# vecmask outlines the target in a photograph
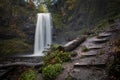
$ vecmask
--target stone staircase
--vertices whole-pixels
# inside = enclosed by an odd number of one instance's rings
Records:
[[[105,70],[106,65],[107,61],[108,55],[103,52],[104,53],[99,52],[105,47],[105,43],[107,43],[107,40],[108,42],[111,35],[111,33],[107,33],[105,32],[101,33],[97,36],[89,38],[80,46],[85,46],[90,50],[85,52],[79,49],[80,48],[82,47],[77,48],[77,50],[76,50],[80,56],[79,55],[79,59],[73,61],[73,71],[71,71],[71,75],[77,79],[78,80],[105,80],[106,76],[107,76]]]
[[[79,47],[74,50],[75,53],[76,51],[77,55],[77,56],[72,58],[72,62],[70,63],[68,63],[64,64],[65,69],[61,75],[60,74],[56,80],[67,80],[67,76],[69,76],[69,75],[73,77],[74,79],[72,80],[105,80],[107,76],[106,71],[105,71],[108,55],[109,54],[105,54],[105,52],[101,50],[104,49],[106,46],[106,44],[109,40],[112,35],[112,34],[107,32],[103,32],[103,33],[98,34],[98,36],[88,38],[86,41],[82,43]],[[83,51],[82,49],[84,45],[88,50],[89,51]]]

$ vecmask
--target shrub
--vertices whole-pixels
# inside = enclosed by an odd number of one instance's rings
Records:
[[[59,53],[57,51],[54,51],[54,52],[48,52],[48,54],[45,55],[44,57],[44,63],[45,63],[45,65],[48,65],[48,64],[62,63],[61,59],[59,57],[57,57],[57,53]],[[50,53],[50,54],[49,54]]]
[[[56,46],[52,46],[45,56],[44,57],[44,65],[42,69],[42,74],[44,79],[46,80],[50,80],[51,79],[52,80],[56,78],[60,73],[62,70],[62,62],[66,62],[70,60],[71,58],[70,53],[69,52],[65,52],[58,50],[57,46],[58,47],[58,45]]]
[[[62,65],[61,64],[57,64],[51,65],[51,64],[47,66],[42,69],[42,74],[44,79],[46,80],[50,80],[51,79],[52,80],[56,78],[60,73],[62,70]]]
[[[65,52],[57,50],[53,51],[47,53],[49,54],[46,54],[46,56],[44,58],[45,65],[59,63],[66,62],[70,60],[71,58],[70,53],[69,52]]]
[[[60,52],[56,55],[61,59],[62,62],[66,62],[70,60],[71,58],[70,53],[68,52],[58,51]]]
[[[39,12],[43,13],[47,13],[48,11],[47,7],[45,6],[47,5],[41,4],[40,3],[38,10],[39,8]]]
[[[26,71],[22,74],[21,75],[18,80],[36,80],[37,76],[37,72],[34,70],[30,69]]]

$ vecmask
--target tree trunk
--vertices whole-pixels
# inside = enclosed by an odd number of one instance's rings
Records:
[[[63,51],[67,51],[68,52],[73,50],[77,47],[83,42],[86,40],[86,36],[81,36],[69,42],[62,46],[58,46],[60,47],[58,49]]]

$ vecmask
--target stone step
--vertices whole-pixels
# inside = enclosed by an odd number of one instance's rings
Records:
[[[96,56],[98,52],[96,51],[98,50],[91,50],[87,52],[83,52],[82,51],[81,56],[87,57]]]
[[[93,45],[91,46],[87,46],[88,49],[92,50],[97,49],[101,49],[102,47],[103,46]]]
[[[95,43],[104,43],[108,41],[110,39],[106,38],[100,39],[95,38],[97,39],[93,39],[92,42]]]
[[[77,78],[74,80],[106,80],[107,74],[104,68],[105,67],[76,67],[76,69],[75,67],[71,73],[71,76]]]
[[[103,44],[95,44],[91,42],[86,42],[87,43],[83,43],[81,46],[81,47],[85,47],[91,50],[99,49],[103,48]]]
[[[97,38],[101,38],[110,37],[111,35],[111,33],[105,32],[101,33],[97,36]]]
[[[74,64],[79,63],[79,65],[84,65],[82,66],[87,65],[85,66],[90,65],[92,66],[93,65],[102,64],[106,64],[107,59],[108,55],[102,54],[104,55],[94,56],[88,57],[84,57],[80,56],[82,57],[78,60],[73,61]]]
[[[103,39],[97,39],[96,37],[92,37],[92,38],[87,39],[87,41],[86,41],[81,45],[84,46],[85,46],[90,49],[98,49],[102,48],[103,44],[95,44],[98,43],[105,42],[106,38],[105,40]]]
[[[109,40],[109,38],[102,38],[100,39],[95,36],[95,37],[88,38],[86,42],[86,43],[90,42],[88,43],[103,43]]]
[[[84,63],[74,63],[74,68],[77,67],[105,67],[107,65],[104,63],[96,63],[92,64]]]
[[[103,44],[95,44],[91,42],[86,42],[82,44],[81,47],[85,47],[91,50],[94,49],[101,49],[103,46]]]

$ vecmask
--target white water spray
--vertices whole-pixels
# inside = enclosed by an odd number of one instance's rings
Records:
[[[35,40],[34,51],[34,55],[44,56],[43,50],[44,51],[49,48],[50,48],[50,46],[52,43],[52,20],[51,22],[52,18],[50,13],[38,13],[37,18],[37,22],[35,34]]]

